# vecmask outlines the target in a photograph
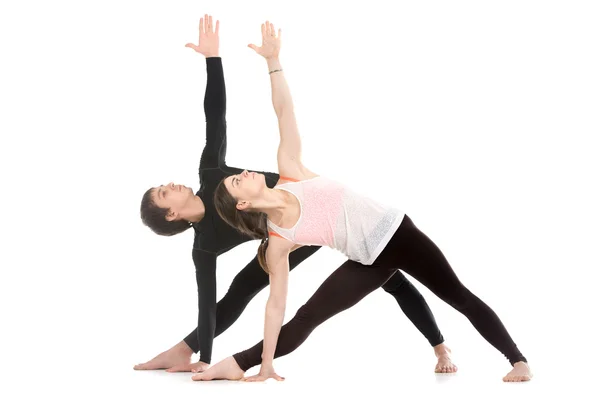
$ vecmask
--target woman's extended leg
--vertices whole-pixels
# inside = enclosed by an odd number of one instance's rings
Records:
[[[439,248],[422,232],[416,227],[409,217],[405,216],[403,223],[386,248],[395,250],[386,252],[387,261],[394,259],[399,267],[424,285],[440,298],[467,317],[474,327],[485,339],[505,356],[515,368],[506,378],[510,380],[529,380],[531,376],[526,359],[519,350],[501,321],[495,312],[462,284]]]

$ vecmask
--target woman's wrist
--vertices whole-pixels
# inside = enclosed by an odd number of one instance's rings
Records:
[[[264,354],[262,354],[261,357],[261,366],[266,367],[271,367],[273,363],[273,358],[272,356],[268,356]]]
[[[281,64],[277,56],[272,58],[267,58],[267,64],[269,71],[274,71],[272,70],[280,69],[281,71]]]
[[[269,372],[274,370],[272,361],[267,363],[263,362],[261,364],[260,371],[263,372]]]

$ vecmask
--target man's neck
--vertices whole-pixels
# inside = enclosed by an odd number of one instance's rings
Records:
[[[205,207],[204,203],[200,197],[196,195],[193,203],[191,207],[191,217],[187,220],[193,223],[195,223],[199,222],[204,218],[205,214]]]

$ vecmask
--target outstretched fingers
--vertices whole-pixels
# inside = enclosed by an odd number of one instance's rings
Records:
[[[200,42],[205,30],[204,29],[204,18],[200,18],[199,27],[199,34],[198,41]]]
[[[272,37],[280,37],[281,33],[281,28],[277,30],[275,29],[274,24],[270,22],[267,20],[262,26],[264,27],[263,32],[263,36]]]

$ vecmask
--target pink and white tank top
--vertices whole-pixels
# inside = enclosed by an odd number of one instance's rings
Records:
[[[350,259],[370,266],[383,250],[401,223],[405,214],[396,208],[385,206],[367,197],[354,192],[344,185],[321,176],[305,180],[280,184],[273,188],[290,192],[298,198],[301,210],[299,219],[293,227],[288,229],[282,228],[268,220],[268,226],[276,234],[296,244],[326,246],[340,251]]]

